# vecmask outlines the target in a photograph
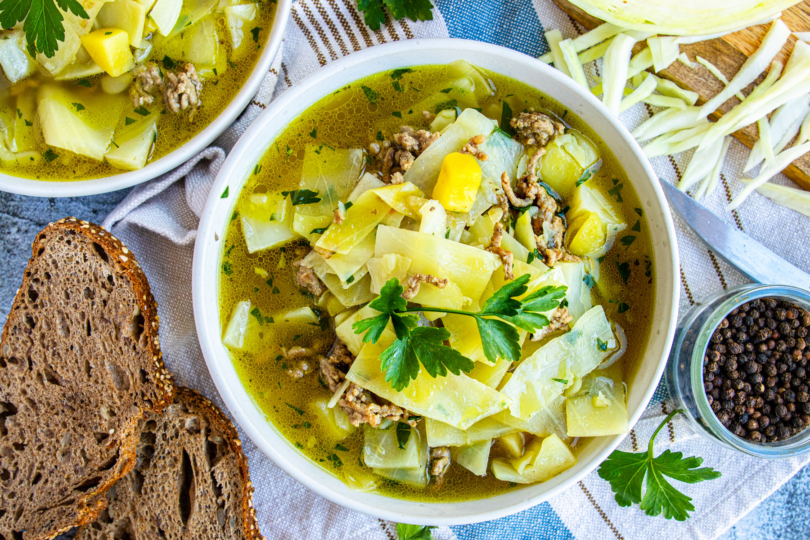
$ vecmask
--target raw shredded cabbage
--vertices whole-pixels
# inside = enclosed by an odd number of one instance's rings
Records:
[[[657,85],[655,80],[651,78],[647,78],[628,96],[621,101],[620,108],[621,112],[625,111],[636,104],[646,99],[651,96]]]
[[[599,19],[621,27],[648,31],[659,34],[686,36],[695,36],[704,34],[725,33],[750,26],[776,14],[798,3],[801,0],[774,0],[765,2],[761,0],[680,0],[676,2],[669,0],[570,0],[573,4]]]
[[[573,40],[573,44],[577,52],[581,52],[605,41],[621,32],[622,28],[608,23],[604,23],[590,31],[577,37]],[[553,62],[553,54],[550,52],[538,58],[547,64]]]
[[[618,34],[605,54],[603,70],[604,76],[603,82],[604,94],[602,99],[606,106],[614,115],[618,116],[626,82],[630,75],[628,74],[630,57],[636,40],[625,34]]]
[[[760,194],[768,198],[776,204],[780,205],[810,217],[810,192],[804,190],[777,184],[767,183],[758,187],[757,190]],[[740,180],[747,185],[752,182],[751,180]]]
[[[658,72],[668,67],[677,60],[680,53],[679,45],[675,37],[671,36],[654,36],[646,39],[652,55],[655,72]]]
[[[731,137],[725,137],[720,155],[714,167],[708,176],[704,180],[695,195],[695,199],[700,199],[713,192],[719,182],[724,162],[730,146],[731,141]]]
[[[732,210],[738,207],[748,196],[752,192],[757,189],[783,170],[795,160],[810,151],[810,142],[793,147],[785,151],[778,155],[772,164],[767,164],[756,178],[751,181],[746,183],[746,187],[735,197],[727,207],[728,210]]]

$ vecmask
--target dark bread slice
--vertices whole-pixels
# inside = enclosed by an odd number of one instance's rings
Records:
[[[94,521],[106,505],[105,491],[134,467],[136,446],[139,439],[138,422],[147,411],[162,411],[173,399],[173,379],[164,367],[159,346],[157,306],[142,269],[124,245],[101,227],[69,217],[50,225],[40,232],[32,246],[32,256],[4,327],[0,349],[0,540],[35,540],[51,538],[75,526]]]
[[[133,471],[107,492],[108,505],[97,521],[80,529],[75,540],[176,540],[181,539],[218,540],[258,540],[263,538],[259,531],[252,500],[253,488],[249,478],[248,464],[235,428],[218,408],[195,391],[178,387],[174,402],[162,415],[148,414],[141,422],[141,437],[138,445],[136,466]]]

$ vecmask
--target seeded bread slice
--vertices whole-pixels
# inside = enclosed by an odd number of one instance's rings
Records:
[[[68,217],[43,229],[32,245],[32,255],[3,330],[0,346],[0,538],[7,540],[46,540],[75,526],[94,521],[106,505],[105,492],[135,465],[135,448],[139,439],[138,422],[147,411],[161,411],[173,400],[173,379],[163,366],[159,344],[157,307],[144,274],[134,257],[121,242],[100,227]]]
[[[253,488],[249,478],[248,464],[235,428],[216,406],[193,390],[178,387],[175,401],[162,415],[148,414],[141,422],[142,430],[137,452],[137,462],[133,471],[107,492],[108,506],[96,522],[81,528],[74,540],[192,540],[258,540],[263,538],[259,531],[252,500]]]

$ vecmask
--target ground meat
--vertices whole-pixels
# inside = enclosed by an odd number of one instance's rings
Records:
[[[423,110],[422,113],[423,118],[426,122],[430,123],[431,122],[435,119],[435,115],[427,110]]]
[[[397,150],[394,156],[394,162],[398,164],[401,170],[401,171],[405,172],[411,167],[415,160],[415,156],[409,151],[405,150]]]
[[[372,393],[351,382],[346,391],[338,402],[342,410],[346,412],[352,425],[357,426],[363,423],[367,423],[372,427],[378,427],[382,421],[388,419],[394,422],[404,421],[415,426],[415,420],[408,420],[409,416],[408,411],[389,403],[380,405],[375,402],[375,397]]]
[[[155,96],[159,95],[163,92],[164,86],[163,78],[160,70],[156,64],[151,63],[147,65],[140,64],[131,71],[134,76],[133,84],[130,90],[130,95],[134,107],[140,107],[154,102]]]
[[[340,224],[344,221],[344,217],[341,215],[339,207],[334,210],[333,217],[333,222],[336,224]]]
[[[488,161],[488,155],[480,148],[485,142],[487,138],[483,135],[478,135],[471,138],[468,143],[467,142],[459,153],[465,154],[469,154],[481,161]]]
[[[321,379],[332,392],[336,391],[345,378],[345,373],[347,373],[355,359],[344,343],[337,339],[329,357],[319,357]]]
[[[313,296],[318,297],[325,293],[328,289],[325,285],[318,277],[312,268],[304,264],[303,265],[303,260],[296,260],[293,264],[297,269],[295,280],[299,288],[312,294]]]
[[[440,133],[436,132],[435,133],[425,130],[416,130],[409,126],[400,126],[400,133],[393,134],[391,137],[393,143],[416,156],[420,155],[423,152],[434,142],[440,137]]]
[[[430,458],[429,473],[434,479],[435,485],[440,488],[451,462],[451,456],[449,448],[444,446],[442,447],[436,447],[431,449]]]
[[[510,126],[514,128],[516,132],[516,139],[520,142],[528,146],[545,146],[554,136],[564,134],[565,126],[561,123],[555,121],[546,114],[534,112],[531,108],[529,112],[523,112],[518,116],[511,119]]]
[[[402,184],[404,181],[404,177],[402,173],[397,171],[398,172],[395,172],[391,175],[390,184],[395,185]]]
[[[371,165],[381,173],[383,181],[387,184],[394,183],[401,183],[402,173],[406,172],[412,165],[417,157],[434,142],[439,138],[440,134],[424,130],[417,130],[409,126],[401,126],[399,132],[391,135],[390,140],[376,141],[370,143],[368,150],[373,159]]]
[[[509,202],[513,207],[522,208],[529,206],[533,201],[532,197],[521,198],[516,195],[512,187],[508,174],[504,171],[501,177],[501,184],[505,194]]]
[[[560,216],[550,213],[551,217],[549,220],[543,220],[549,216],[549,212],[541,205],[539,214],[534,218],[532,223],[539,252],[544,257],[544,261],[547,266],[552,267],[559,261],[566,262],[580,262],[579,258],[569,253],[565,247],[564,242],[565,224]],[[545,234],[548,229],[549,235]],[[556,210],[556,202],[554,207]]]
[[[564,307],[558,307],[553,313],[550,319],[550,323],[547,327],[543,328],[531,335],[531,341],[539,341],[552,334],[561,331],[568,331],[569,329],[568,323],[570,323],[574,318],[569,314],[568,309]]]
[[[202,89],[202,82],[197,73],[193,64],[187,63],[181,72],[176,75],[170,72],[166,75],[164,94],[164,100],[168,109],[172,112],[177,113],[191,109],[189,119],[192,120],[197,110],[201,103],[200,96]]]
[[[511,252],[501,247],[501,243],[504,232],[504,226],[499,222],[495,224],[493,235],[489,247],[486,248],[486,251],[496,254],[500,257],[504,268],[504,275],[507,280],[514,280],[514,275],[513,267],[514,261],[514,256]]]
[[[438,278],[430,274],[415,274],[408,279],[405,286],[405,290],[402,294],[401,297],[406,300],[412,300],[418,293],[422,282],[423,283],[428,283],[442,289],[448,284],[448,280],[445,278]]]
[[[312,371],[312,366],[309,359],[305,358],[297,362],[291,367],[284,372],[294,379],[298,379],[302,378],[306,375]]]

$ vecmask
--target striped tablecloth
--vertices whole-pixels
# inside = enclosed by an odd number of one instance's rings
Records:
[[[433,22],[390,21],[378,32],[366,28],[353,0],[302,0],[294,4],[283,47],[262,88],[241,119],[211,147],[181,169],[135,189],[104,222],[138,254],[160,304],[162,342],[167,364],[177,375],[178,383],[196,388],[222,404],[205,367],[196,338],[191,307],[190,274],[194,233],[209,187],[226,154],[250,122],[277,96],[317,68],[350,53],[378,44],[421,37],[457,37],[495,43],[535,56],[547,52],[543,31],[558,27],[565,37],[575,36],[583,30],[548,0],[436,0]],[[765,462],[733,453],[697,437],[681,419],[672,421],[655,446],[661,452],[665,447],[706,458],[705,464],[723,472],[723,479],[685,487],[698,509],[684,524],[646,516],[637,508],[619,508],[607,484],[593,474],[548,502],[516,515],[485,523],[438,529],[433,536],[443,539],[596,539],[607,538],[648,540],[713,539],[795,474],[810,458]],[[274,466],[272,462],[245,439],[253,481],[256,486],[256,505],[263,533],[270,539],[396,539],[394,525],[343,509],[313,494]],[[716,213],[802,269],[810,270],[810,252],[802,247],[810,233],[810,219],[777,207],[755,193],[739,210],[729,213],[723,208],[741,185],[738,181],[748,151],[736,141],[732,145],[720,187],[707,203]],[[696,239],[684,223],[676,221],[681,261],[681,311],[715,291],[745,282],[743,278]],[[673,407],[663,386],[621,448],[633,452],[645,446],[653,429]],[[676,181],[686,166],[688,155],[655,158],[652,162],[662,181]],[[648,107],[639,105],[623,114],[622,119],[630,129],[652,114]]]

